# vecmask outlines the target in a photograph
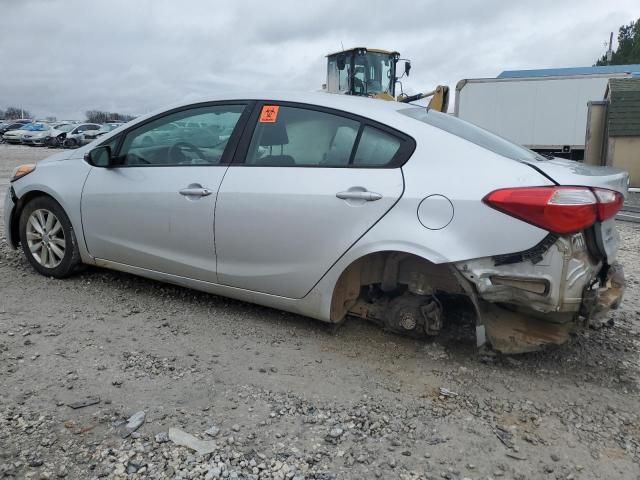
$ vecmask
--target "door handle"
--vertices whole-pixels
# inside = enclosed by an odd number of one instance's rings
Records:
[[[366,191],[353,191],[349,190],[336,193],[336,197],[340,199],[347,200],[355,200],[374,201],[378,200],[382,198],[381,194],[374,192]]]
[[[212,194],[213,193],[210,189],[199,187],[201,188],[185,188],[180,190],[179,193],[184,196],[198,196],[202,197],[207,196]]]

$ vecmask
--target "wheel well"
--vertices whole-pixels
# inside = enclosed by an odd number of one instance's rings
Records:
[[[343,271],[335,285],[331,300],[330,321],[335,322],[340,322],[361,297],[364,287],[370,287],[375,286],[383,292],[390,293],[396,291],[400,288],[407,288],[412,291],[424,294],[438,292],[457,295],[468,295],[469,291],[468,286],[464,285],[464,281],[449,264],[436,264],[416,255],[398,251],[383,251],[369,254],[354,261]]]
[[[19,225],[20,217],[25,206],[31,201],[36,198],[43,197],[49,197],[55,200],[55,199],[46,193],[42,191],[37,190],[33,190],[28,192],[19,199],[14,210],[14,212],[10,221],[11,235],[17,245],[20,241],[19,230]]]

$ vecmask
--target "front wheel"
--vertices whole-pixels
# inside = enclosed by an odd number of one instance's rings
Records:
[[[73,228],[66,214],[60,205],[50,197],[38,197],[27,204],[22,211],[19,224],[20,240],[24,253],[31,264],[40,274],[57,278],[64,278],[71,274],[80,263],[80,257]]]

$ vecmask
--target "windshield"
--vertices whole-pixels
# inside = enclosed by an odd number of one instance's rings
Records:
[[[387,93],[393,96],[394,88],[394,62],[391,55],[382,53],[368,52],[366,54],[360,55],[356,55],[354,61],[354,94],[359,95],[374,95],[380,93]]]
[[[409,108],[398,111],[400,113],[445,131],[505,157],[515,160],[522,161],[539,161],[546,160],[542,156],[528,149],[470,123],[448,114],[439,112],[425,108]]]
[[[55,128],[58,130],[62,132],[68,132],[74,128],[74,125],[70,124],[64,124],[57,127]]]

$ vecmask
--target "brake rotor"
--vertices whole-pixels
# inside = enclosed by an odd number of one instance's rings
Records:
[[[390,301],[385,311],[383,321],[386,328],[391,331],[401,334],[421,338],[438,334],[442,327],[443,320],[442,307],[440,303],[434,295],[421,296],[407,293],[403,295],[395,298]]]

